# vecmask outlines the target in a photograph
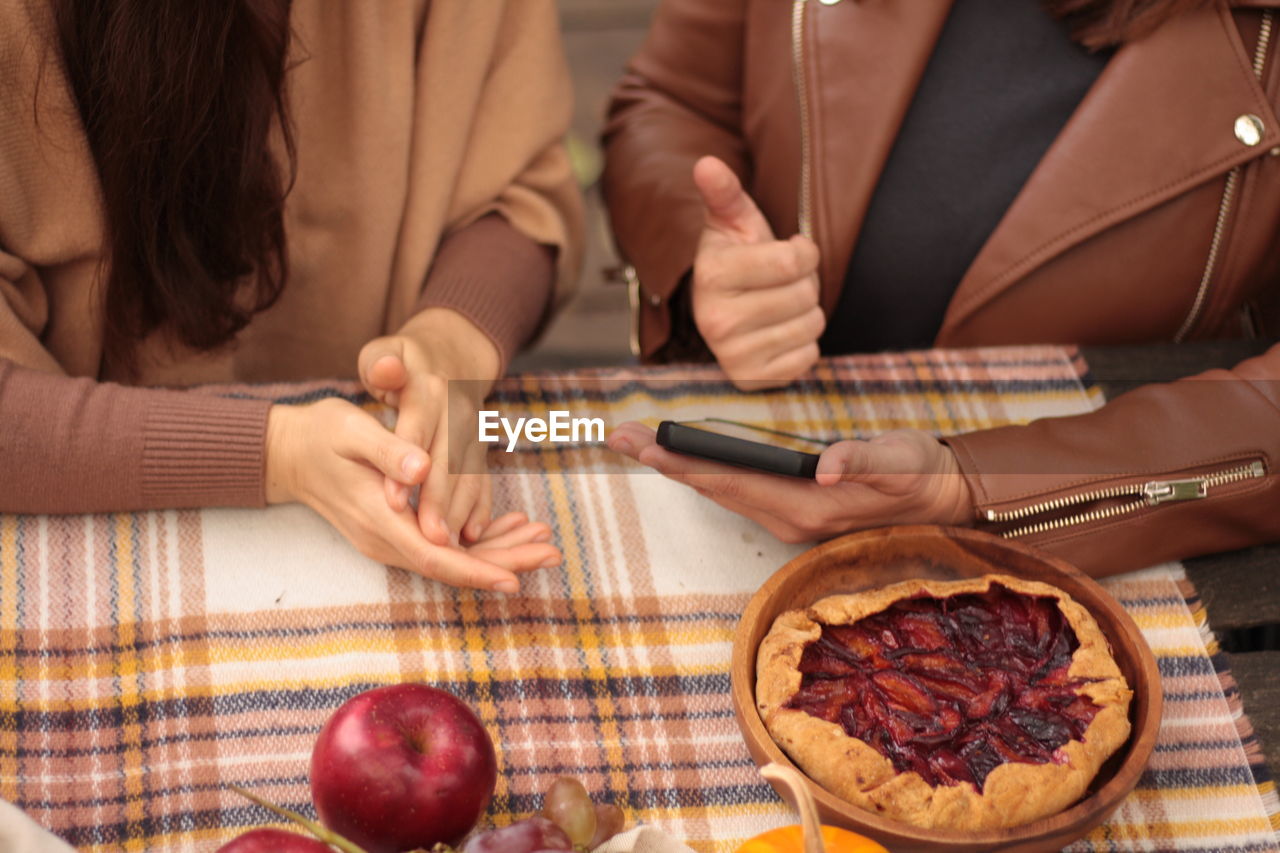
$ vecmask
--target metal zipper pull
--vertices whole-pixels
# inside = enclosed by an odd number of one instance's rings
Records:
[[[1109,519],[1162,503],[1195,500],[1208,497],[1211,489],[1237,482],[1265,477],[1266,470],[1262,460],[1253,461],[1197,477],[1174,480],[1150,481],[1144,484],[1124,484],[1060,497],[1010,510],[998,511],[989,509],[985,513],[986,520],[994,522],[1014,521],[1045,513],[1113,499],[1124,499],[1120,503],[1101,506],[1075,514],[1023,525],[1001,533],[1004,538],[1012,538],[1037,534]]]
[[[1148,505],[1155,505],[1170,501],[1181,501],[1199,499],[1207,496],[1207,487],[1204,479],[1199,478],[1168,481],[1153,481],[1144,485],[1143,492]]]
[[[1166,502],[1201,499],[1207,496],[1209,488],[1249,479],[1260,478],[1265,475],[1265,468],[1261,462],[1256,460],[1251,463],[1200,477],[1176,480],[1160,481],[1152,481],[1145,484],[1142,490],[1148,505],[1155,505]]]

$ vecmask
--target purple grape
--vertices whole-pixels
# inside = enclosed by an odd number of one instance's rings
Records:
[[[621,808],[612,804],[599,804],[595,805],[596,819],[596,827],[594,835],[586,846],[588,850],[593,850],[598,847],[623,830],[625,822],[625,816]]]
[[[462,849],[462,853],[539,853],[543,851],[568,851],[574,848],[568,835],[549,819],[539,816],[534,816],[498,829],[489,830],[474,836],[468,840]]]

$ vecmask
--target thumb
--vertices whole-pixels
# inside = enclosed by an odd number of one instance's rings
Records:
[[[385,337],[372,340],[361,349],[358,360],[358,372],[362,383],[368,392],[383,402],[387,402],[385,396],[390,392],[400,391],[408,381],[408,370],[405,365],[403,351],[403,342],[394,337]]]
[[[890,440],[861,441],[848,440],[835,443],[822,452],[814,477],[819,485],[830,486],[843,481],[870,480],[878,476],[931,473],[927,469],[926,455],[915,441],[898,439],[885,434]]]
[[[865,442],[848,440],[838,442],[829,446],[821,453],[815,473],[815,479],[819,485],[827,486],[835,485],[847,478],[852,479],[865,468],[866,461],[863,449]]]
[[[387,477],[399,483],[410,486],[422,483],[425,479],[431,463],[429,455],[423,450],[386,429],[372,417],[362,411],[345,421],[345,429],[338,430],[335,435],[334,445],[336,452],[345,458],[373,466]]]
[[[757,242],[772,241],[774,237],[772,229],[751,197],[744,190],[738,177],[724,162],[713,156],[706,156],[699,159],[694,167],[693,178],[705,206],[708,226],[731,231],[746,242]]]

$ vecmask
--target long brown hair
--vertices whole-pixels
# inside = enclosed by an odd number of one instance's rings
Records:
[[[1168,20],[1178,15],[1211,5],[1213,0],[1045,0],[1045,5],[1051,13],[1069,23],[1076,41],[1092,49],[1108,48],[1148,35]]]
[[[231,340],[253,316],[279,298],[287,272],[283,203],[292,179],[294,149],[284,94],[285,63],[290,39],[288,0],[56,0],[56,19],[65,69],[100,178],[105,228],[105,358],[132,370],[135,342],[162,325],[170,327],[183,344],[209,351]],[[282,133],[286,163],[278,163],[271,146],[274,133]]]

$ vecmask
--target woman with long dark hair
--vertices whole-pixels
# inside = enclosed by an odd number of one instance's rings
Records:
[[[1251,0],[778,0],[664,0],[614,99],[606,139],[605,192],[618,242],[637,272],[639,338],[648,359],[711,357],[742,388],[779,387],[806,373],[822,353],[1026,343],[1119,343],[1280,334],[1280,44],[1270,3]],[[747,474],[667,453],[637,424],[616,430],[610,444],[796,542],[893,522],[983,523],[1061,553],[1096,574],[1280,538],[1280,346],[1233,369],[1124,395],[1094,414],[936,439],[920,431],[899,431],[830,447],[810,483]]]
[[[0,490],[0,512],[62,513],[301,502],[311,505],[369,557],[456,584],[514,592],[518,572],[558,562],[548,528],[515,514],[491,521],[483,450],[458,438],[446,461],[448,412],[475,408],[514,350],[530,338],[575,277],[582,213],[562,141],[570,116],[569,86],[552,0],[413,0],[335,4],[320,0],[199,0],[174,4],[118,0],[0,0]],[[158,387],[356,376],[399,416],[393,433],[354,405],[334,398],[295,408]],[[459,379],[464,390],[446,401],[447,382]]]

